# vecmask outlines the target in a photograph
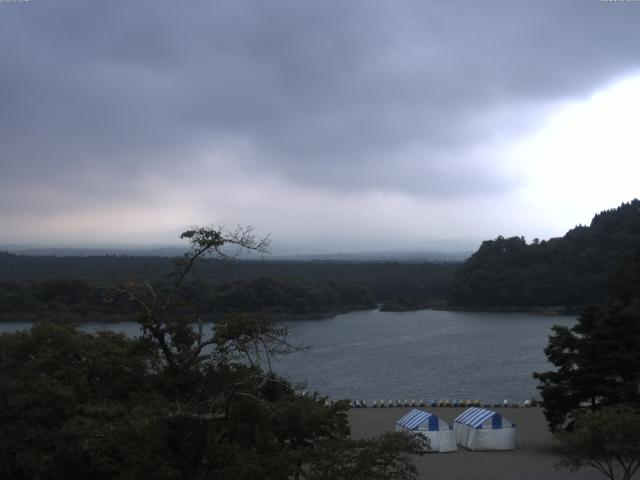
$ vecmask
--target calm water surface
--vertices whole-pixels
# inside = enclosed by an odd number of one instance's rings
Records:
[[[354,312],[323,320],[287,322],[293,343],[310,346],[308,350],[285,357],[274,364],[274,369],[295,383],[306,382],[306,388],[335,398],[374,399],[477,399],[494,402],[503,400],[520,401],[537,396],[536,382],[531,376],[531,372],[549,369],[543,351],[553,324],[572,326],[576,317],[553,317],[516,313],[485,313],[424,310],[400,313],[372,311]],[[139,327],[130,321],[116,324],[89,323],[83,325],[83,329],[94,332],[106,328],[131,335],[139,334]],[[25,328],[25,324],[0,324],[0,331],[10,331]]]
[[[552,317],[515,313],[481,313],[426,310],[400,313],[372,311],[350,313],[322,321],[289,323],[295,340],[311,347],[307,352],[291,355],[280,361],[276,369],[295,382],[306,381],[308,388],[336,398],[378,399],[419,398],[479,399],[483,401],[520,401],[537,396],[536,383],[531,372],[550,369],[543,352],[552,324],[573,325],[576,317]]]

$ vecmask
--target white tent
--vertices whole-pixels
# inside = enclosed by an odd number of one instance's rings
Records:
[[[396,431],[419,435],[422,435],[426,441],[425,451],[434,452],[451,452],[457,450],[452,427],[435,415],[425,411],[417,409],[413,409],[396,422]]]
[[[455,419],[454,424],[454,430],[455,440],[457,444],[471,450],[514,450],[516,447],[516,426],[497,412],[477,407],[473,407],[466,410]]]

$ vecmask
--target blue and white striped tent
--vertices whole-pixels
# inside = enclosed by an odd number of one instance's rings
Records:
[[[490,410],[477,407],[472,407],[461,413],[454,421],[454,435],[457,444],[465,447],[471,450],[512,450],[516,448],[516,431],[515,424],[502,416],[500,413]]]
[[[432,413],[418,409],[413,409],[396,422],[396,431],[422,435],[426,441],[426,446],[424,450],[434,452],[449,452],[457,450],[452,427],[447,423]]]

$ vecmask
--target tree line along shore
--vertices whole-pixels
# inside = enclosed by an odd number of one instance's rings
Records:
[[[350,311],[380,307],[386,311],[407,311],[427,308],[496,311],[526,311],[547,314],[575,314],[591,303],[600,303],[623,280],[620,273],[629,262],[637,261],[640,242],[640,200],[635,200],[595,215],[590,225],[575,227],[562,237],[528,242],[522,237],[501,237],[485,241],[465,262],[425,262],[261,261],[249,260],[233,263],[233,269],[218,261],[204,261],[197,266],[191,279],[185,285],[183,299],[190,309],[213,315],[233,312],[262,313],[277,318],[318,318]],[[36,318],[43,315],[75,312],[86,318],[92,315],[127,314],[128,302],[106,302],[99,288],[112,286],[132,277],[153,281],[159,289],[166,288],[176,259],[159,257],[96,256],[78,257],[28,256],[0,252],[0,318],[7,320],[14,314]]]

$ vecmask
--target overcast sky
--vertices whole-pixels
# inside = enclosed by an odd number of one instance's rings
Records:
[[[274,238],[274,248],[326,252],[425,248],[429,246],[475,247],[481,239],[504,235],[546,238],[560,235],[578,223],[588,223],[594,213],[640,195],[640,2],[588,0],[471,1],[295,0],[283,1],[39,0],[0,2],[0,244],[99,245],[114,243],[174,244],[178,233],[191,224],[251,224]]]

